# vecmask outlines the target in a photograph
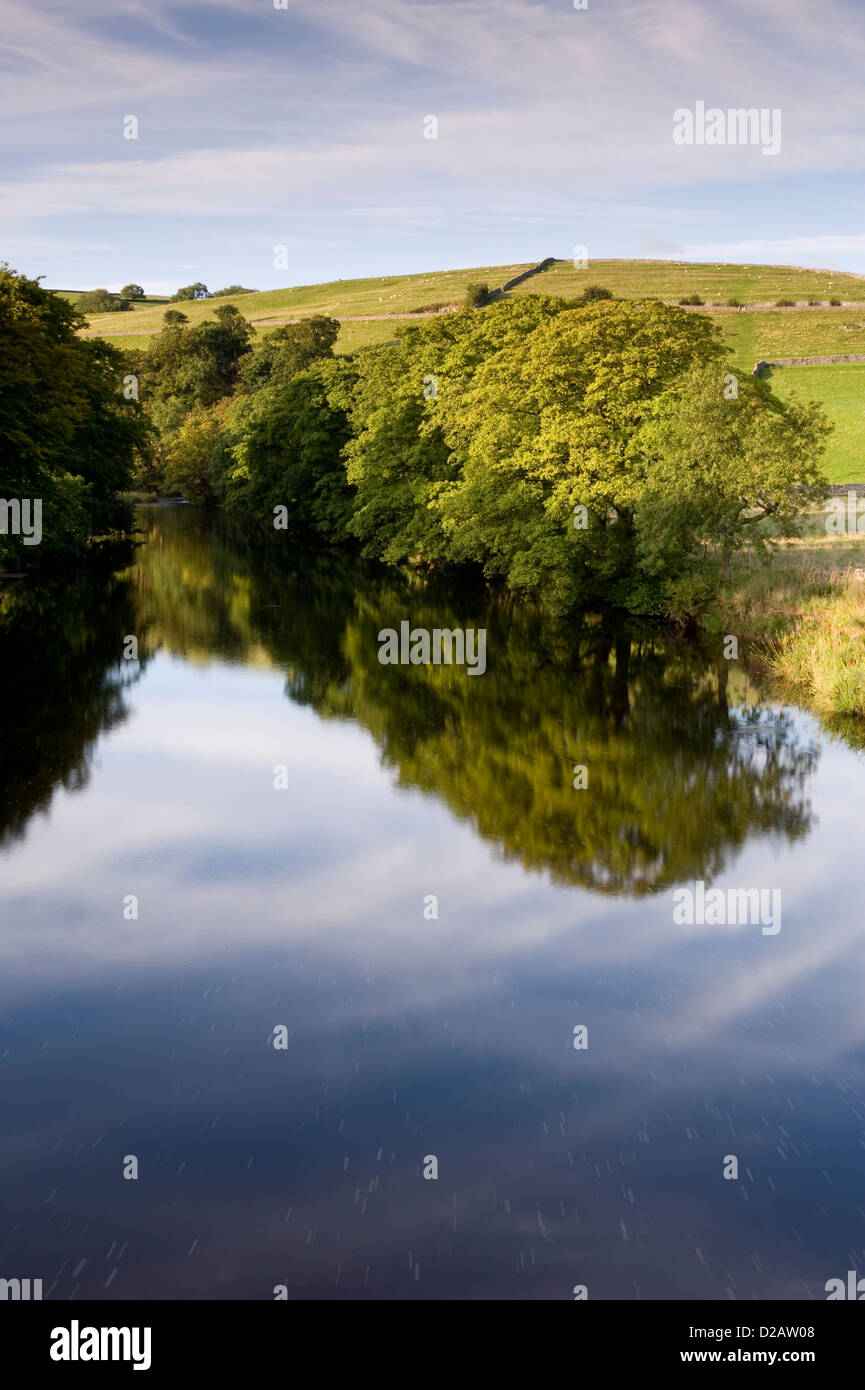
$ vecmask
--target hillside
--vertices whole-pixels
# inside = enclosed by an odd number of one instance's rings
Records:
[[[701,265],[673,262],[613,260],[591,262],[588,269],[576,270],[571,261],[558,261],[513,289],[510,294],[541,292],[576,298],[588,284],[602,284],[618,296],[633,298],[656,297],[676,302],[684,296],[698,294],[709,305],[723,306],[731,296],[747,304],[773,304],[777,298],[791,298],[804,307],[810,298],[826,303],[832,297],[865,307],[865,278],[838,272],[805,270],[799,268],[737,265]],[[382,327],[370,335],[370,340],[383,340],[391,331],[384,316],[406,314],[460,303],[470,282],[485,281],[494,289],[533,267],[531,263],[328,282],[322,284],[263,291],[234,297],[240,311],[258,327],[272,326],[286,318],[324,312],[344,321],[382,319]],[[135,308],[135,333],[159,332],[165,301],[153,301]],[[91,317],[89,332],[111,336],[130,333],[126,315],[104,314]],[[182,304],[191,323],[199,322],[228,297]]]
[[[615,295],[630,298],[656,297],[677,304],[682,297],[697,295],[705,304],[692,312],[711,314],[722,330],[733,364],[749,371],[756,360],[865,353],[865,277],[840,272],[779,266],[628,260],[591,261],[587,269],[576,269],[571,261],[556,261],[509,291],[507,296],[537,292],[577,298],[588,284],[603,285]],[[486,282],[493,290],[534,267],[530,263],[327,282],[176,305],[193,324],[203,321],[222,303],[234,302],[261,334],[281,323],[319,312],[342,320],[336,351],[345,353],[390,339],[396,327],[416,315],[459,306],[470,282]],[[780,395],[799,394],[820,399],[837,428],[827,451],[827,471],[834,482],[865,481],[865,463],[858,460],[865,423],[865,408],[859,386],[865,373],[852,364],[775,368],[773,386]],[[167,301],[153,296],[129,313],[93,315],[84,336],[108,336],[124,347],[143,347],[160,328]],[[794,307],[777,308],[778,299],[794,300]],[[55,291],[75,300],[80,291]],[[742,309],[727,306],[729,299],[741,301]],[[842,301],[839,307],[828,306],[831,298]]]

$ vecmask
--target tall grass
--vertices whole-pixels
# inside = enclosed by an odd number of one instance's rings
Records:
[[[825,715],[865,715],[865,580],[851,578],[842,572],[835,572],[827,581],[829,592],[809,598],[794,628],[775,640],[767,654],[769,670],[780,683],[801,694],[816,711]]]
[[[865,717],[865,535],[826,535],[824,514],[817,512],[810,519],[806,536],[782,545],[766,565],[745,554],[736,557],[732,577],[711,614],[709,624],[713,630],[736,635],[749,647],[750,657],[771,682],[825,718]]]

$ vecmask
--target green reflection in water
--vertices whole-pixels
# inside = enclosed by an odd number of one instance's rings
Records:
[[[146,541],[125,573],[16,598],[0,621],[4,676],[3,813],[0,830],[19,830],[58,786],[84,781],[94,739],[124,715],[123,689],[159,648],[200,666],[218,659],[284,670],[287,696],[327,719],[353,720],[371,734],[399,784],[434,794],[506,858],[560,882],[636,897],[691,879],[716,877],[751,836],[778,836],[790,842],[807,836],[811,817],[807,788],[818,753],[797,722],[755,704],[739,671],[653,631],[586,618],[557,622],[528,609],[497,604],[481,591],[446,589],[420,576],[405,578],[326,553],[289,550],[282,538],[244,536],[216,518],[184,508],[154,507],[138,512]],[[380,665],[377,633],[406,619],[416,627],[487,628],[487,671],[471,678],[464,668]],[[126,670],[118,658],[126,632],[139,638],[141,663]],[[574,765],[588,768],[588,789],[573,789]]]

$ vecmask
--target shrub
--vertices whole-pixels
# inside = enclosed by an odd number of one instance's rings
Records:
[[[786,298],[781,298],[776,301],[776,307],[795,307],[796,301]]]
[[[682,297],[679,301],[679,305],[703,305],[704,301],[697,293]]]
[[[835,297],[831,297],[829,301],[830,306],[836,307],[840,307],[842,302],[839,298]]]
[[[103,288],[98,288],[82,294],[78,298],[77,307],[83,314],[123,311],[131,309],[130,301],[120,295]]]
[[[466,287],[464,299],[464,308],[469,309],[477,307],[486,299],[490,292],[488,284],[471,282]]]
[[[728,307],[743,307],[742,303],[743,302],[734,296],[729,298],[726,302]]]
[[[611,300],[615,297],[608,289],[597,285],[587,286],[581,297],[581,302],[587,303],[594,302]]]
[[[190,300],[196,300],[207,299],[212,297],[206,286],[203,282],[196,282],[185,287],[181,287],[170,299],[175,302],[182,302]]]

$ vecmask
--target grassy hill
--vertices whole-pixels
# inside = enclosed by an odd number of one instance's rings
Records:
[[[805,305],[810,298],[825,302],[832,297],[865,306],[865,278],[834,272],[781,267],[734,265],[701,265],[673,262],[612,260],[591,262],[587,270],[576,270],[571,261],[557,262],[513,289],[510,294],[541,292],[574,298],[589,284],[602,284],[618,296],[633,298],[656,297],[676,302],[684,296],[697,294],[708,303],[724,304],[731,296],[747,304],[770,303],[785,297]],[[365,279],[341,280],[179,305],[192,323],[199,322],[221,303],[233,301],[250,321],[264,328],[286,318],[323,312],[342,319],[409,313],[433,306],[460,304],[470,282],[484,281],[494,289],[532,267],[528,263]],[[150,300],[136,306],[136,333],[160,331],[165,300]],[[129,331],[116,313],[92,316],[89,331],[107,336]],[[384,340],[391,331],[385,319],[373,340]],[[70,298],[77,292],[63,291]]]
[[[579,294],[587,283],[604,285],[618,296],[630,298],[654,297],[674,301],[697,293],[707,304],[725,305],[728,298],[737,298],[744,303],[773,303],[781,297],[804,303],[810,299],[827,300],[832,297],[865,304],[865,278],[839,272],[803,269],[794,267],[738,264],[702,264],[668,261],[611,260],[590,262],[587,270],[575,270],[572,261],[558,261],[540,276],[526,282],[518,289],[529,291],[543,284],[543,291],[569,297]]]
[[[175,306],[188,316],[190,323],[199,323],[222,303],[233,303],[257,327],[275,326],[281,320],[321,313],[343,318],[404,314],[433,305],[453,306],[462,302],[468,283],[485,280],[492,288],[531,267],[527,265],[506,266],[332,282],[182,303]],[[136,332],[157,332],[161,330],[164,308],[137,310]],[[91,316],[90,331],[108,335],[125,330],[118,313]],[[378,330],[378,341],[386,338],[391,330],[385,321]]]
[[[617,296],[631,298],[657,297],[673,303],[697,294],[706,306],[693,311],[710,313],[721,328],[734,364],[749,371],[756,360],[865,352],[865,277],[838,272],[766,265],[702,264],[667,261],[611,260],[590,262],[587,269],[576,269],[571,261],[558,261],[508,292],[508,296],[536,292],[576,298],[588,284],[603,285]],[[533,267],[530,263],[326,282],[177,305],[193,324],[203,321],[222,303],[234,302],[261,334],[283,321],[323,312],[342,320],[336,351],[344,353],[391,338],[400,320],[388,317],[461,304],[469,282],[486,282],[493,290]],[[865,429],[865,369],[854,365],[776,368],[772,387],[783,397],[795,393],[821,402],[837,428],[827,451],[827,470],[834,482],[865,481],[865,449],[860,447]],[[84,334],[110,337],[122,347],[142,347],[160,329],[167,300],[150,296],[130,313],[93,315]],[[777,299],[795,300],[795,308],[732,309],[725,306],[730,298],[749,306],[774,306]],[[843,308],[828,308],[830,298],[842,300]],[[58,291],[74,301],[82,291]]]
[[[131,311],[140,311],[144,309],[154,309],[158,307],[165,308],[170,302],[170,297],[146,296],[143,301],[131,301]],[[81,296],[88,291],[80,290],[67,290],[55,289],[50,292],[65,298],[74,304],[77,304]],[[104,314],[96,316],[101,320],[111,320],[122,318],[127,311],[123,311],[120,314],[116,313]]]
[[[752,360],[861,353],[865,353],[865,305],[859,310],[838,309],[780,310],[776,312],[747,312],[722,315],[717,313],[715,320],[721,327],[726,344],[732,347],[737,356]]]

